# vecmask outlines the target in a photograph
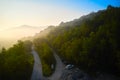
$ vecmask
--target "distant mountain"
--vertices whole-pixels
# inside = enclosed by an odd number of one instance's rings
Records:
[[[27,25],[22,25],[18,27],[10,28],[11,29],[36,29],[40,27],[38,27]]]
[[[21,39],[24,40],[28,40],[29,38],[29,41],[32,37],[33,36],[37,33],[38,33],[45,28],[47,27],[38,27],[26,25],[22,25],[22,26],[11,28],[1,31],[0,32],[0,49],[3,47],[8,48],[13,45],[13,44],[17,42],[17,40]]]
[[[0,37],[3,38],[12,38],[19,39],[23,37],[33,36],[34,34],[39,32],[45,28],[46,27],[38,27],[26,25],[23,25],[21,26],[8,29],[5,30],[0,32]]]

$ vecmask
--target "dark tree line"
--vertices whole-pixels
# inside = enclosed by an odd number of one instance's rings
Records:
[[[47,32],[47,36],[44,36],[32,37],[35,38],[33,41],[34,46],[40,57],[42,62],[43,71],[43,75],[47,76],[51,75],[54,71],[55,65],[55,60],[52,52],[50,47],[52,46],[57,52],[63,61],[74,64],[74,65],[79,67],[79,68],[91,73],[100,72],[105,72],[113,74],[120,76],[120,42],[119,44],[120,39],[119,34],[120,36],[120,8],[116,7],[108,6],[107,10],[102,10],[95,13],[92,13],[79,19],[77,19],[74,21],[63,23],[60,25],[56,27],[50,27],[49,26],[48,33],[46,28],[45,33]],[[31,54],[30,55],[32,43],[30,41],[26,41],[24,42],[20,41],[12,47],[7,50],[4,47],[0,53],[0,80],[30,80],[30,77],[32,73],[33,65],[33,58]],[[54,65],[54,68],[52,69],[51,65]],[[48,45],[50,44],[51,46]]]
[[[42,68],[44,77],[45,76],[49,76],[54,72],[55,66],[55,59],[53,55],[53,52],[52,52],[50,47],[47,43],[44,38],[36,38],[36,40],[35,38],[33,42],[34,44],[36,52],[37,51],[42,63]]]
[[[33,62],[33,57],[30,52],[31,52],[31,42],[29,41],[21,42],[23,41],[17,41],[19,42],[12,47],[7,50],[4,48],[2,50],[0,54],[0,80],[30,80],[31,74],[32,74]]]
[[[94,13],[94,16],[91,17],[86,19],[82,19],[85,20],[79,23],[77,22],[78,25],[74,24],[77,26],[57,26],[54,30],[53,29],[47,37],[48,41],[53,45],[58,52],[58,55],[60,55],[62,59],[68,62],[68,63],[72,63],[85,70],[89,72],[95,72],[99,71],[102,72],[106,72],[114,74],[119,75],[120,71],[120,36],[119,38],[120,32],[120,9],[119,7],[115,7],[109,6],[106,10],[102,10],[97,12],[98,13]],[[64,23],[62,23],[62,25],[66,24]],[[89,16],[88,14],[87,16]],[[73,21],[72,23],[74,23]]]

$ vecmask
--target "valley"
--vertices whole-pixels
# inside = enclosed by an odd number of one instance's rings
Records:
[[[119,34],[120,36],[120,22],[119,24],[120,18],[120,7],[114,7],[109,5],[106,9],[85,15],[79,18],[72,21],[66,22],[62,22],[57,26],[49,26],[43,29],[33,27],[24,25],[24,26],[17,28],[11,29],[13,30],[11,31],[15,33],[10,34],[9,31],[5,32],[0,32],[0,47],[2,48],[0,51],[0,80],[119,80],[120,78],[120,42],[119,44],[120,39]],[[4,40],[2,40],[2,39],[4,33],[7,33],[5,34],[11,38]],[[15,34],[18,33],[20,34]]]

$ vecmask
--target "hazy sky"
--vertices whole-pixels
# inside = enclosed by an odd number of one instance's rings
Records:
[[[88,14],[88,13],[102,9],[104,9],[106,8],[108,4],[115,6],[120,6],[120,0],[0,0],[0,29],[5,28],[15,27],[18,26],[23,25],[40,26],[54,25],[58,25],[61,21],[67,21],[74,20],[72,19],[78,18],[82,15]]]

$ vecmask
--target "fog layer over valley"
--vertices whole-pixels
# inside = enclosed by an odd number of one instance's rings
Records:
[[[0,80],[120,80],[120,42],[119,44],[120,39],[119,34],[120,36],[120,22],[119,24],[120,18],[119,16],[120,12],[120,7],[114,7],[110,5],[105,9],[94,13],[91,13],[69,22],[61,22],[61,24],[57,26],[48,26],[46,29],[42,30],[43,28],[34,27],[25,25],[18,27],[13,28],[2,31],[0,36],[1,40],[1,45],[7,45],[14,43],[13,40],[15,41],[20,40],[12,46],[8,49],[2,48],[2,49],[0,53]]]
[[[27,38],[35,35],[35,34],[40,32],[40,31],[45,29],[47,27],[38,27],[26,25],[22,25],[22,26],[12,28],[6,29],[1,30],[0,33],[0,50],[2,47],[9,48],[10,47],[18,41],[18,40],[23,39],[27,37]]]

